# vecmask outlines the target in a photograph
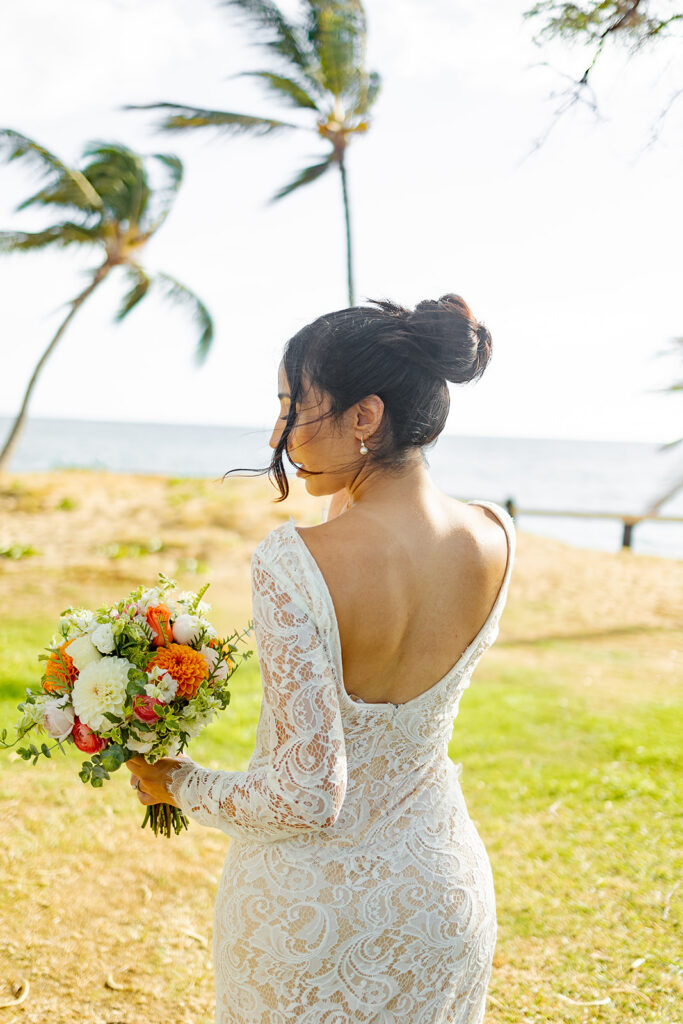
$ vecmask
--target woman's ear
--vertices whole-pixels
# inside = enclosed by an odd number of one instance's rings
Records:
[[[377,395],[373,394],[366,397],[356,404],[356,416],[354,424],[355,429],[360,430],[366,437],[370,437],[379,429],[382,419],[384,411],[384,401]]]

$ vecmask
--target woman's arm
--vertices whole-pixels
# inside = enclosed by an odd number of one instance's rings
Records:
[[[135,758],[128,766],[141,781],[140,799],[144,803],[169,801],[203,824],[219,828],[230,835],[275,839],[299,831],[326,828],[337,819],[346,790],[346,755],[336,683],[329,656],[305,602],[280,572],[255,555],[252,564],[253,610],[263,687],[263,700],[258,730],[265,730],[269,747],[268,763],[245,772],[209,771],[189,760],[164,759],[151,766]]]

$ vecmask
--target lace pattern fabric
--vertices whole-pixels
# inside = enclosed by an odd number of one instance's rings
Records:
[[[344,690],[340,644],[333,604],[322,574],[291,520],[275,530],[258,546],[252,561],[253,610],[263,685],[263,697],[254,752],[246,772],[208,771],[191,762],[182,762],[175,771],[171,790],[189,817],[229,834],[231,841],[216,900],[214,942],[218,1024],[349,1024],[404,1024],[481,1024],[496,934],[495,899],[488,857],[465,806],[457,769],[446,753],[459,703],[479,658],[496,638],[514,557],[514,526],[501,507],[481,501],[498,516],[508,534],[508,564],[500,593],[483,628],[451,670],[429,690],[405,704],[368,704],[352,699]]]

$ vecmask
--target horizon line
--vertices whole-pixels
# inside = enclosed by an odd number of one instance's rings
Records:
[[[228,429],[254,433],[261,432],[271,433],[271,425],[252,425],[229,423],[217,423],[182,420],[160,420],[106,419],[52,415],[37,415],[28,417],[26,427],[30,426],[31,422],[52,421],[74,423],[96,423],[115,426],[127,425],[134,426],[146,426],[197,427],[203,429]],[[497,439],[559,441],[575,441],[589,443],[639,444],[654,445],[664,448],[674,445],[677,441],[658,438],[644,439],[633,437],[618,437],[562,435],[497,434],[467,433],[460,431],[451,432],[444,430],[440,436],[493,440]],[[15,414],[0,412],[0,420],[14,420]]]

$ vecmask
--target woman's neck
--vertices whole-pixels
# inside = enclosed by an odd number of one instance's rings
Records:
[[[353,506],[361,506],[369,510],[370,506],[393,506],[397,503],[414,506],[429,502],[439,492],[430,475],[424,459],[420,451],[405,467],[398,471],[390,471],[379,468],[372,468],[365,472],[361,472],[348,487]]]

